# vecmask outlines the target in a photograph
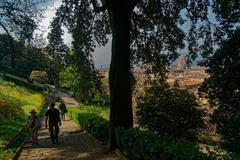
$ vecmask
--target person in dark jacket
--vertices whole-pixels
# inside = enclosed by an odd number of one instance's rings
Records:
[[[60,114],[59,110],[55,108],[55,104],[53,103],[51,103],[50,107],[46,113],[45,112],[46,120],[45,122],[46,128],[49,127],[50,137],[52,141],[53,144],[58,143],[59,126],[60,125],[61,127],[61,123]]]
[[[67,110],[67,108],[63,100],[62,99],[60,106],[59,104],[60,115],[61,113],[61,118],[64,122],[65,120],[65,113],[69,112]]]

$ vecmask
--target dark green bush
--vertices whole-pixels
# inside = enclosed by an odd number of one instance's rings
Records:
[[[197,108],[197,104],[193,95],[189,94],[187,90],[182,90],[175,88],[170,88],[165,82],[161,81],[153,82],[153,85],[147,90],[145,94],[138,97],[137,105],[138,109],[137,114],[140,126],[153,132],[157,132],[161,135],[165,135],[188,140],[195,141],[197,136],[198,131],[202,128],[204,128],[204,122],[202,118],[202,111]]]
[[[224,136],[225,144],[230,150],[235,152],[240,153],[240,80],[240,62],[240,44],[239,46],[240,38],[240,30],[238,27],[234,32],[229,38],[222,42],[219,48],[209,60],[208,67],[209,78],[205,80],[203,87],[202,86],[201,91],[206,93],[212,102],[218,102],[217,105],[214,105],[216,108],[213,119],[217,126],[217,131]]]
[[[108,131],[108,121],[96,114],[92,113],[77,113],[70,111],[69,115],[80,124],[81,127],[92,135],[98,139],[102,141],[107,141]]]
[[[222,104],[215,112],[213,116],[213,120],[217,123],[217,129],[219,133],[223,135],[225,139],[224,144],[224,146],[233,151],[237,153],[240,153],[240,113],[236,111],[235,112],[231,111],[226,111],[226,107],[225,109]],[[224,109],[225,111],[225,112],[223,111]]]
[[[195,148],[194,144],[190,142],[182,140],[178,140],[168,137],[162,137],[158,135],[148,131],[143,131],[139,129],[134,128],[130,129],[126,129],[118,128],[120,129],[116,129],[116,132],[117,142],[121,150],[127,155],[129,159],[138,160],[194,160],[203,160],[207,159],[207,157],[201,153],[199,152],[197,148]]]

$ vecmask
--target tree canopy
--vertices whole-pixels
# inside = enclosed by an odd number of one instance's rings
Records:
[[[41,17],[41,11],[38,7],[38,4],[40,4],[40,2],[44,2],[44,0],[35,0],[34,2],[18,0],[19,1],[7,0],[2,0],[0,3],[0,26],[3,31],[8,35],[8,39],[10,46],[11,44],[10,50],[12,51],[8,54],[11,54],[11,58],[12,68],[15,68],[15,61],[16,53],[14,44],[12,36],[14,39],[23,40],[27,40],[29,41],[32,37],[34,31],[37,27],[37,22]],[[18,53],[21,57],[28,58],[26,57],[20,53]]]

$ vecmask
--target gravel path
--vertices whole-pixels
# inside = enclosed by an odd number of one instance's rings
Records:
[[[51,140],[49,138],[48,130],[44,128],[39,133],[39,146],[31,146],[31,143],[26,143],[18,159],[21,160],[121,160],[116,154],[112,153],[105,153],[105,146],[100,143],[99,141],[92,137],[87,133],[81,130],[77,124],[68,118],[62,122],[62,126],[60,128],[60,135],[58,144],[51,144]]]
[[[57,90],[57,92],[58,96],[62,98],[64,101],[64,102],[66,105],[67,106],[77,107],[79,104],[74,98],[70,97],[68,93],[66,93],[66,91]]]

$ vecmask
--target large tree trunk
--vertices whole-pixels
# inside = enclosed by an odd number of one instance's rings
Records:
[[[115,128],[119,127],[128,128],[132,127],[133,123],[132,106],[131,92],[130,69],[130,36],[131,14],[131,10],[129,4],[129,0],[119,0],[114,2],[111,6],[112,37],[112,53],[110,69],[109,75],[110,93],[110,99],[111,103],[110,110],[110,121],[109,140],[108,142],[110,149],[114,149],[116,146],[116,141],[114,131]]]

